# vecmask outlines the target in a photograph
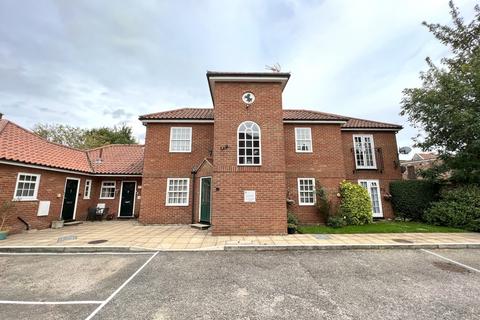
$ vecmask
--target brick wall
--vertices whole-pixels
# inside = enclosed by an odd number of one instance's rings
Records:
[[[284,124],[285,140],[286,172],[288,197],[296,202],[292,205],[289,205],[289,210],[293,211],[298,217],[300,222],[306,224],[325,223],[324,215],[320,214],[315,206],[298,204],[298,187],[297,178],[315,178],[317,188],[322,187],[327,191],[329,199],[331,202],[333,212],[340,201],[337,196],[339,183],[346,178],[344,163],[344,155],[342,145],[342,135],[340,129],[340,124]],[[312,138],[312,153],[298,153],[295,149],[295,128],[306,127],[311,128]]]
[[[192,222],[192,192],[188,193],[190,197],[189,206],[165,206],[166,200],[166,189],[167,178],[190,178],[190,190],[192,190],[193,183],[191,180],[193,167],[200,165],[204,158],[211,156],[213,148],[213,124],[168,124],[156,123],[147,125],[146,136],[144,168],[143,173],[142,202],[139,219],[140,223],[153,224],[187,224]],[[169,153],[170,129],[172,126],[183,127],[192,127],[192,149],[190,153]]]
[[[282,89],[280,84],[272,83],[249,83],[221,82],[216,84],[214,95],[215,136],[214,149],[212,233],[217,235],[224,234],[286,234],[286,196],[285,163],[282,100]],[[262,166],[237,166],[237,128],[243,121],[252,121],[258,124],[261,130]],[[255,103],[247,108],[240,98],[246,90],[252,92],[256,97]],[[244,193],[247,189],[256,191],[256,203],[244,203]]]
[[[389,194],[389,182],[402,179],[401,169],[399,164],[398,151],[395,133],[391,132],[373,131],[342,131],[342,143],[344,152],[345,164],[345,171],[347,180],[357,183],[359,179],[372,179],[379,180],[383,212],[384,218],[394,218],[391,202],[385,198],[385,194]],[[355,170],[354,157],[352,152],[353,144],[353,134],[362,134],[373,135],[375,149],[380,148],[382,156],[379,158],[377,152],[377,170],[366,169],[360,170]]]
[[[50,227],[52,220],[61,220],[65,182],[67,178],[75,178],[80,179],[78,194],[77,206],[75,214],[75,220],[82,221],[86,220],[88,208],[96,206],[98,202],[104,202],[109,207],[111,207],[110,212],[118,213],[120,186],[121,181],[114,178],[104,178],[107,180],[117,180],[117,191],[114,200],[98,200],[100,192],[100,185],[101,179],[89,176],[22,167],[12,165],[0,164],[0,203],[4,203],[4,201],[13,201],[18,173],[23,173],[40,174],[40,182],[38,190],[37,200],[27,201],[14,201],[15,206],[6,222],[7,227],[12,234],[26,229],[25,225],[16,217],[21,217],[30,224],[32,229],[42,229]],[[37,216],[39,201],[50,201],[50,207],[48,216]],[[85,181],[88,179],[92,180],[92,187],[90,199],[84,199],[84,193]],[[136,180],[141,186],[141,178],[129,178],[125,180]],[[136,204],[137,212],[140,205],[140,200],[136,200]]]

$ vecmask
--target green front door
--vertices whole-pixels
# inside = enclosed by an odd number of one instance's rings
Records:
[[[209,223],[210,223],[211,203],[211,178],[209,177],[205,177],[200,179],[201,183],[200,192],[201,192],[200,199],[200,222]]]

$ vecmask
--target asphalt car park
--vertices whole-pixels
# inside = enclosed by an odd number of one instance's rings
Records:
[[[480,319],[480,249],[424,250],[393,250],[350,250],[259,252],[170,252],[119,254],[0,254],[0,319],[320,319]]]

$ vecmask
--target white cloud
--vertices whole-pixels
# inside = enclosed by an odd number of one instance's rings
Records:
[[[85,0],[77,2],[40,0],[21,1],[5,0],[0,2],[0,109],[6,116],[24,126],[30,127],[38,121],[67,123],[87,127],[116,124],[126,122],[134,127],[135,135],[142,136],[145,130],[136,117],[141,114],[185,106],[211,106],[205,70],[262,71],[265,64],[280,63],[285,71],[292,71],[292,76],[284,95],[284,106],[308,108],[407,125],[399,115],[402,89],[418,85],[418,72],[425,68],[424,59],[427,55],[437,58],[445,54],[445,49],[420,25],[421,21],[449,23],[447,0],[405,0],[385,1],[379,0],[357,1],[346,0],[222,1],[107,1]],[[399,145],[411,144],[409,138],[416,132],[407,126],[398,136]],[[471,16],[475,0],[456,1],[467,17]]]

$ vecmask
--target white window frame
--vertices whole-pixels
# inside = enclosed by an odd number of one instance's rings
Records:
[[[237,166],[261,166],[262,164],[262,141],[261,128],[256,122],[252,121],[243,121],[237,128],[237,138],[236,136],[237,142]],[[243,124],[249,122],[250,122],[254,124],[258,127],[259,135],[259,156],[258,154],[259,159],[259,163],[256,164],[254,163],[249,164],[245,163],[240,163],[240,140],[239,138],[240,128]],[[246,153],[244,156],[246,157]],[[253,158],[253,153],[252,156]]]
[[[169,152],[172,153],[191,153],[192,147],[192,127],[176,127],[176,126],[170,128],[170,135]],[[173,140],[173,133],[175,129],[188,129],[189,131],[189,146],[188,150],[173,150],[173,142],[176,141],[185,141],[182,139],[183,140],[177,139]]]
[[[295,149],[296,153],[313,153],[313,145],[312,132],[311,127],[295,127]],[[299,147],[298,140],[298,131],[299,129],[303,130],[307,129],[309,133],[310,137],[310,139],[301,139],[304,140],[310,141],[310,149],[308,150],[299,150],[298,147]]]
[[[167,178],[166,193],[165,205],[168,206],[189,206],[190,188],[190,178]],[[187,182],[187,186],[186,203],[170,203],[169,200],[170,200],[169,193],[172,192],[176,192],[174,191],[170,191],[169,189],[171,180],[172,181],[178,181],[181,180],[186,180]]]
[[[37,201],[38,191],[39,188],[41,175],[40,174],[36,174],[23,172],[19,172],[17,175],[16,183],[15,188],[13,199],[15,201]],[[20,177],[21,175],[30,176],[35,176],[36,178],[33,196],[17,196],[18,186],[20,182],[25,182],[30,183],[32,182],[24,181],[20,181]]]
[[[311,178],[305,177],[303,178],[297,178],[297,184],[298,202],[299,206],[314,206],[316,203],[316,194],[315,190],[316,190],[315,182],[315,178]],[[303,202],[301,199],[301,189],[300,191],[301,180],[310,180],[314,182],[312,183],[313,189],[313,203],[307,202]]]
[[[90,179],[86,179],[85,181],[84,190],[83,199],[90,199],[91,195],[92,187],[92,180]],[[87,185],[88,187],[88,194],[87,191]]]
[[[358,135],[353,135],[353,145],[354,153],[355,165],[357,169],[377,169],[376,157],[375,152],[375,148],[374,139],[373,135],[365,134],[360,134]],[[370,138],[371,142],[371,147],[373,166],[363,165],[364,166],[358,165],[357,152],[355,137],[360,137],[362,146],[362,150],[360,150],[364,158],[364,163],[366,163],[366,160],[364,148],[364,140],[366,137]]]
[[[111,181],[112,180],[108,181],[102,181],[102,182],[100,190],[100,194],[99,199],[115,199],[116,187],[116,181]],[[113,197],[103,197],[102,194],[104,192],[102,192],[104,188],[106,183],[113,183],[113,186],[107,186],[109,187],[107,188],[111,188],[113,187],[114,189]]]
[[[358,179],[358,184],[363,187],[360,183],[366,183],[367,185],[367,190],[370,197],[371,202],[372,206],[372,213],[374,218],[383,218],[383,210],[381,196],[381,191],[380,184],[379,180],[373,179]],[[377,184],[377,188],[379,205],[379,212],[374,212],[372,195],[371,192],[371,186],[372,182]]]

